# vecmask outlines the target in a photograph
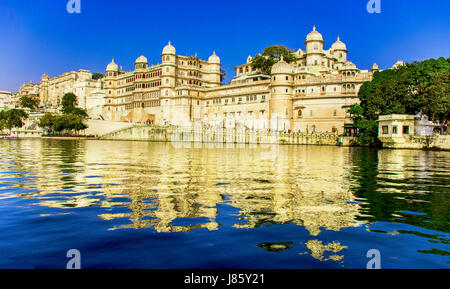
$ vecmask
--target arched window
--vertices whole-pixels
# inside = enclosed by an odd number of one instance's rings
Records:
[[[301,118],[302,116],[302,111],[300,108],[298,111],[298,118]]]

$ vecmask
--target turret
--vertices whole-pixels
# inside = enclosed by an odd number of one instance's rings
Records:
[[[220,68],[221,70],[221,63],[220,58],[216,55],[215,50],[211,56],[210,56],[208,60],[209,66],[209,70],[210,74],[209,81],[213,83],[213,85],[220,85],[221,81]]]
[[[271,72],[271,85],[270,83],[271,94],[269,102],[269,113],[270,129],[274,131],[284,131],[291,130],[293,126],[292,119],[293,121],[292,110],[293,95],[294,73],[294,67],[284,61],[282,56],[280,61],[273,65]]]
[[[304,44],[306,45],[306,65],[309,66],[314,66],[321,65],[322,63],[322,58],[324,53],[323,51],[323,47],[324,43],[322,35],[317,31],[316,32],[316,27],[314,26],[312,31],[308,34],[306,40]]]
[[[331,47],[331,48],[333,51],[333,56],[337,58],[339,63],[340,62],[345,63],[347,60],[347,55],[348,51],[345,44],[341,41],[340,42],[340,37],[338,36],[337,40]]]

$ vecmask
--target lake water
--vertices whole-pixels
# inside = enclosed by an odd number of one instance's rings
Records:
[[[450,268],[450,195],[450,152],[402,150],[378,150],[321,146],[203,145],[133,142],[54,140],[0,140],[0,268],[65,268],[68,261],[66,254],[69,249],[80,250],[82,268],[224,268],[228,269],[291,268],[366,268],[368,250],[375,249],[380,253],[381,268]]]

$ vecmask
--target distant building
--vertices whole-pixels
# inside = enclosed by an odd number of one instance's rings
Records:
[[[428,149],[433,148],[437,149],[450,150],[450,135],[444,135],[444,127],[445,126],[433,123],[424,115],[420,114],[416,115],[405,115],[393,114],[380,116],[378,120],[379,126],[378,138],[383,143],[383,147],[388,148],[422,149]]]
[[[11,92],[7,91],[0,91],[0,110],[6,110],[10,108],[12,108],[13,99],[13,95]]]
[[[32,82],[22,85],[18,93],[19,96],[26,95],[30,95],[39,97],[41,106],[55,109],[61,106],[62,97],[69,92],[74,93],[77,97],[77,105],[82,108],[87,110],[89,115],[94,118],[98,117],[104,102],[104,93],[102,80],[94,80],[90,71],[86,70],[78,70],[77,72],[73,71],[51,78],[45,74],[42,75],[40,84],[33,84]]]
[[[415,129],[415,119],[414,115],[408,115],[393,114],[387,115],[380,116],[378,121],[379,125],[379,131],[378,136],[381,138],[402,138],[405,136],[409,136],[414,135]]]

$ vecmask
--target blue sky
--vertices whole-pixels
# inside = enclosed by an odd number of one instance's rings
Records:
[[[233,67],[245,62],[248,55],[255,55],[269,45],[282,44],[295,49],[304,48],[305,38],[315,24],[324,37],[326,50],[339,36],[348,45],[349,57],[360,69],[369,69],[375,61],[382,69],[389,68],[398,60],[411,61],[450,56],[450,0],[381,0],[381,14],[369,14],[366,10],[367,0],[312,0],[280,1],[253,0],[165,1],[139,0],[118,1],[114,0],[81,0],[81,14],[69,14],[66,10],[67,0],[0,0],[0,90],[17,91],[21,84],[31,81],[38,83],[43,72],[52,77],[68,71],[87,69],[93,72],[103,72],[112,58],[126,70],[131,70],[135,59],[143,53],[152,65],[159,63],[162,49],[170,39],[179,54],[190,55],[197,53],[200,58],[206,59],[215,51],[220,57],[230,80],[234,75]]]

